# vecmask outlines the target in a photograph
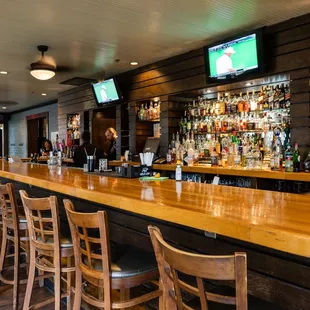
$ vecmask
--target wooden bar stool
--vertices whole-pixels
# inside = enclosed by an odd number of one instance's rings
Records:
[[[151,237],[158,264],[161,280],[160,280],[163,290],[163,296],[160,301],[160,309],[169,310],[182,309],[195,310],[182,302],[181,289],[200,298],[200,305],[199,309],[206,310],[213,308],[208,307],[208,301],[230,305],[236,305],[237,310],[248,310],[247,293],[247,266],[246,253],[236,253],[230,256],[210,256],[185,252],[177,249],[171,246],[164,241],[160,231],[157,227],[149,226],[148,229]],[[219,295],[205,291],[203,279],[218,280],[235,280],[236,297]],[[179,272],[196,277],[197,287],[192,286],[179,279],[178,271]]]
[[[82,300],[93,306],[108,309],[123,309],[137,305],[158,297],[163,293],[159,290],[154,291],[132,299],[130,299],[130,288],[152,281],[158,278],[158,270],[156,260],[153,254],[134,248],[126,249],[126,251],[117,257],[113,257],[113,252],[110,256],[110,249],[108,231],[107,215],[105,211],[100,211],[96,213],[80,213],[74,212],[74,206],[70,200],[63,200],[66,210],[73,240],[76,270],[76,279],[75,290],[74,309],[80,309]],[[82,282],[82,277],[88,283],[103,289],[103,300],[85,291]],[[121,302],[113,302],[111,297],[112,289],[120,289]],[[94,237],[94,230],[96,230],[96,236],[100,237]]]
[[[35,308],[42,307],[50,303],[54,302],[54,309],[59,310],[61,305],[61,299],[67,296],[67,309],[71,309],[71,273],[75,271],[75,267],[71,267],[71,262],[73,254],[73,247],[70,241],[60,236],[59,227],[59,218],[57,198],[54,196],[43,198],[29,198],[26,192],[21,189],[20,194],[25,211],[28,226],[30,241],[30,265],[25,298],[23,308],[23,310],[27,310],[33,307]],[[44,275],[45,278],[54,277],[54,291],[55,297],[39,303],[30,307],[30,303],[35,275],[35,268],[38,268],[39,274]],[[61,295],[61,278],[65,281],[67,285],[67,291]],[[61,261],[62,257],[67,259],[67,266],[62,267]],[[66,280],[61,277],[61,273],[67,273]]]
[[[4,185],[0,184],[0,200],[1,220],[2,240],[0,252],[0,282],[13,286],[13,310],[18,309],[19,301],[19,285],[27,282],[27,280],[20,281],[20,267],[28,268],[27,262],[29,255],[29,240],[27,232],[27,225],[26,218],[19,214],[15,196],[14,193],[14,186],[10,182]],[[3,273],[13,269],[13,280],[8,279]],[[14,263],[13,265],[5,266],[5,264],[8,259],[13,259]],[[20,264],[20,256],[25,254],[25,263]],[[14,250],[13,254],[8,253],[10,248]]]

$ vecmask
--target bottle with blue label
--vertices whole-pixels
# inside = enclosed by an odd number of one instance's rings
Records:
[[[177,164],[175,176],[176,181],[182,181],[182,170],[181,165],[179,160],[177,163]]]

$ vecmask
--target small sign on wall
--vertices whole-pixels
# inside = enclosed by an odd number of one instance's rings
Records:
[[[51,132],[51,139],[52,143],[55,142],[56,142],[56,137],[57,139],[58,132]]]

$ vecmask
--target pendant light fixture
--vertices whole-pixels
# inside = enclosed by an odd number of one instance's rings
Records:
[[[41,52],[42,56],[40,60],[30,65],[30,70],[31,68],[30,74],[35,78],[39,80],[47,80],[53,78],[55,75],[56,68],[52,65],[47,62],[44,57],[44,52],[48,51],[48,46],[42,45],[40,45],[36,48]]]

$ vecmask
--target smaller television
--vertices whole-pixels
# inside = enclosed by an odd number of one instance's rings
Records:
[[[109,103],[116,102],[122,99],[122,97],[117,84],[114,78],[112,78],[96,83],[92,85],[97,104],[99,106],[101,106]]]
[[[211,83],[214,82],[219,82],[242,77],[247,74],[256,72],[263,71],[264,65],[262,33],[262,29],[261,29],[247,33],[204,47],[204,53],[206,70],[207,82]]]

